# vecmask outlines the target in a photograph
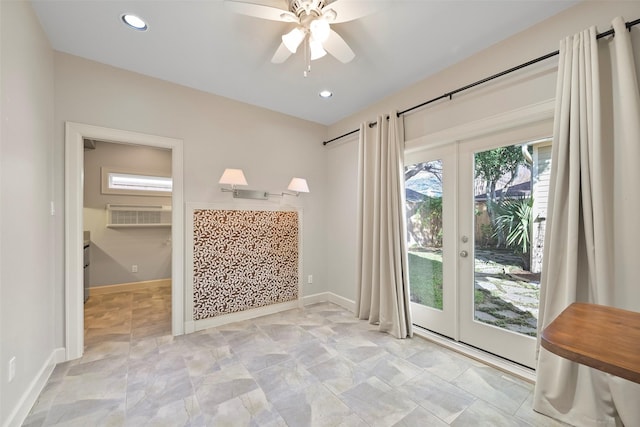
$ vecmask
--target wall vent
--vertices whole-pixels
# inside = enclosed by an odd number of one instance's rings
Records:
[[[113,204],[107,204],[107,227],[111,228],[126,227],[171,227],[171,206],[153,205],[135,205]]]

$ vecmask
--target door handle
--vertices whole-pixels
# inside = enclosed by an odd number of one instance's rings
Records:
[[[466,258],[468,256],[468,252],[465,250],[463,250],[459,253],[460,257]]]

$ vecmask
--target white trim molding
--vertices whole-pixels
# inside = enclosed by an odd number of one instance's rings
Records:
[[[295,300],[256,308],[209,318],[195,321],[193,323],[194,331],[199,331],[209,328],[216,327],[232,323],[248,320],[289,310],[300,308],[297,300]]]
[[[65,361],[66,352],[64,348],[58,348],[53,350],[29,385],[8,417],[4,425],[6,427],[21,426],[27,417],[33,406],[42,392],[47,382],[54,370],[56,365]]]
[[[172,177],[173,181],[172,210],[172,335],[184,334],[184,263],[183,166],[183,140],[71,122],[66,122],[65,127],[65,327],[66,361],[82,357],[84,344],[83,275],[83,160],[84,138],[107,141],[114,143],[142,145],[170,149],[172,153]]]
[[[355,301],[346,298],[336,294],[332,292],[323,292],[306,296],[303,298],[304,302],[304,306],[325,302],[329,302],[337,305],[355,314]]]
[[[476,138],[534,123],[543,121],[553,119],[555,108],[555,100],[552,99],[518,109],[449,128],[429,134],[410,140],[405,141],[405,154],[411,153],[426,148],[431,148],[452,143],[470,138]]]
[[[171,287],[171,279],[158,279],[156,280],[142,281],[136,282],[115,284],[111,285],[95,286],[89,288],[89,295],[91,296],[108,294],[122,292],[129,292],[148,289],[156,289],[160,287]]]
[[[296,308],[303,308],[303,281],[302,277],[303,271],[303,228],[303,208],[294,205],[268,203],[254,204],[238,203],[234,200],[230,202],[199,203],[195,202],[185,203],[185,237],[186,241],[185,254],[185,315],[189,316],[185,324],[185,334],[200,330],[233,322],[247,320],[262,316]],[[252,308],[238,312],[225,314],[210,318],[198,320],[193,320],[194,306],[194,274],[193,270],[194,260],[194,237],[193,216],[195,210],[234,210],[257,211],[275,211],[298,212],[298,296],[296,300],[273,304],[268,306]]]

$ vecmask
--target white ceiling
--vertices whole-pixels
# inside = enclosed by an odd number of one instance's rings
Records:
[[[293,25],[235,14],[220,0],[194,1],[153,0],[133,1],[99,0],[32,0],[33,6],[54,49],[104,63],[323,124],[330,125],[401,89],[414,83],[571,6],[579,0],[457,0],[340,0],[365,3],[375,2],[380,6],[377,12],[357,20],[331,26],[347,41],[357,56],[351,63],[343,64],[329,55],[312,62],[312,71],[307,78],[303,77],[304,59],[300,51],[282,64],[271,64],[270,59],[280,43],[280,36]],[[149,28],[145,33],[132,30],[122,24],[120,17],[124,12],[137,14],[148,22]],[[251,2],[287,8],[287,0],[251,0]],[[329,88],[335,95],[327,100],[319,98],[318,91]]]

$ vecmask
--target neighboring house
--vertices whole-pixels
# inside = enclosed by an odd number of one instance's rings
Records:
[[[532,244],[531,257],[531,272],[536,273],[540,273],[542,268],[542,256],[547,214],[549,184],[551,165],[551,141],[546,141],[534,145],[533,158],[533,210],[532,215],[533,223],[531,240]]]

